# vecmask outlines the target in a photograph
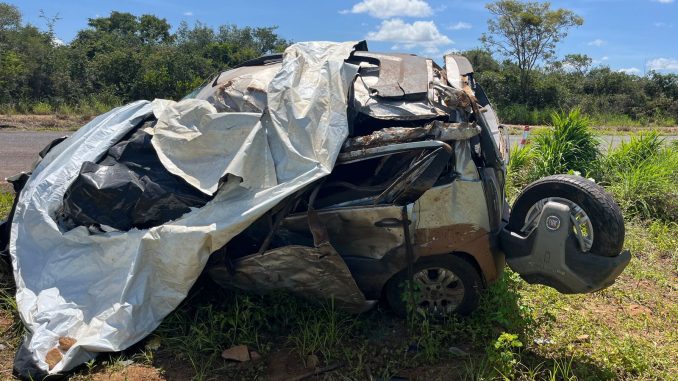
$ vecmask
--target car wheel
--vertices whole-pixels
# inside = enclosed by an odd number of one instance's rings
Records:
[[[452,254],[427,257],[421,257],[413,266],[413,277],[414,299],[417,311],[438,318],[448,316],[452,314],[467,315],[477,308],[482,287],[482,279],[477,269],[465,260]],[[408,274],[406,269],[392,277],[386,285],[385,290],[386,299],[394,312],[403,317],[407,315],[409,299],[409,294],[407,284]]]
[[[521,192],[513,206],[508,227],[510,231],[519,232],[524,235],[530,234],[536,227],[543,207],[549,201],[554,201],[562,203],[570,207],[571,219],[573,227],[573,235],[578,239],[580,251],[610,257],[620,254],[623,247],[625,231],[621,210],[611,196],[604,188],[593,182],[582,177],[569,175],[556,175],[540,179],[530,184]]]

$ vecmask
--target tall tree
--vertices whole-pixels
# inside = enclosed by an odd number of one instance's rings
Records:
[[[524,2],[516,0],[500,0],[486,5],[487,8],[494,17],[488,20],[488,32],[481,35],[481,40],[486,47],[515,62],[520,71],[520,80],[521,92],[524,101],[530,88],[530,73],[539,62],[548,60],[554,57],[556,44],[566,36],[569,28],[583,24],[583,19],[570,10],[562,9],[552,10],[550,2]]]
[[[13,5],[8,3],[0,2],[0,31],[4,30],[13,29],[18,29],[21,25],[21,21],[22,17],[20,12],[18,8]]]

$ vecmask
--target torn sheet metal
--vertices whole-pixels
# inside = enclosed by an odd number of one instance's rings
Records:
[[[404,234],[401,226],[390,227],[379,225],[385,220],[396,220],[401,217],[401,207],[391,205],[383,206],[372,206],[329,209],[318,211],[318,219],[326,229],[334,247],[341,253],[345,255],[357,256],[380,259],[395,247],[403,245],[405,241]],[[281,225],[293,232],[304,232],[308,226],[306,213],[287,217]],[[351,237],[351,239],[341,239],[346,237]]]
[[[313,301],[332,299],[337,307],[350,312],[357,313],[364,311],[371,306],[365,299],[344,261],[331,244],[326,242],[317,247],[311,247],[295,245],[282,247],[270,250],[260,254],[253,254],[236,260],[233,273],[225,266],[216,266],[209,269],[210,276],[221,285],[233,287],[263,293],[278,290],[286,290],[300,297]]]
[[[369,135],[360,136],[347,139],[342,148],[342,152],[348,152],[362,149],[399,143],[423,140],[433,140],[446,141],[467,140],[480,134],[480,129],[476,124],[467,122],[455,123],[449,123],[441,121],[434,121],[422,127],[390,127],[375,131]]]
[[[430,64],[427,58],[406,54],[388,54],[368,52],[359,52],[354,55],[354,59],[359,59],[364,61],[378,64],[379,68],[377,82],[369,87],[370,93],[375,96],[383,98],[400,98],[407,97],[408,99],[419,98],[426,98],[429,91],[429,68]]]
[[[204,267],[209,255],[286,197],[329,173],[348,134],[347,110],[347,93],[358,67],[344,62],[354,49],[355,43],[310,42],[293,45],[286,50],[282,66],[268,86],[268,108],[258,121],[267,131],[269,152],[275,166],[277,185],[263,188],[244,187],[231,176],[204,207],[192,210],[174,221],[148,229],[92,234],[83,226],[66,232],[59,228],[54,218],[62,203],[64,194],[85,161],[95,162],[143,120],[172,106],[183,108],[182,104],[140,101],[116,109],[95,119],[49,152],[35,170],[21,193],[11,227],[10,249],[17,288],[18,313],[29,330],[14,366],[24,376],[66,371],[92,358],[99,352],[119,351],[137,342],[158,326],[163,318],[182,301]],[[199,178],[182,159],[165,155],[188,175]],[[266,151],[247,150],[248,160],[267,162]],[[77,342],[66,350],[57,345],[60,337],[74,338]],[[54,348],[60,352],[61,357],[55,363]]]
[[[380,68],[377,63],[362,62],[360,73],[354,84],[354,101],[352,106],[357,112],[377,119],[392,120],[423,120],[447,115],[444,111],[434,107],[429,100],[428,91],[424,96],[413,99],[404,97],[394,98],[392,92],[386,93],[392,96],[385,98],[377,96],[376,92],[380,89],[379,83],[397,83],[398,78],[387,80],[386,75],[380,75]],[[428,90],[433,77],[433,61],[426,59],[426,73],[424,85]],[[417,78],[422,78],[420,74]]]

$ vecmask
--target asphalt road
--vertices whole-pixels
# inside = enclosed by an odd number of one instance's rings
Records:
[[[71,132],[31,131],[0,131],[0,184],[6,178],[22,171],[29,170],[31,165],[39,152],[50,142],[54,139],[62,136],[71,134]],[[630,136],[618,136],[606,135],[602,136],[603,142],[601,146],[604,149],[618,145],[622,141],[628,140]],[[511,136],[510,141],[512,146],[519,143],[521,136]],[[678,136],[667,136],[667,140],[678,140]]]
[[[29,170],[38,153],[53,140],[59,137],[72,134],[69,132],[33,131],[0,131],[0,182],[4,182],[4,179],[17,173]]]

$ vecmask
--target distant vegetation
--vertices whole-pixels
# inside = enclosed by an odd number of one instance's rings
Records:
[[[155,16],[113,12],[106,17],[92,18],[71,42],[63,43],[52,32],[59,18],[43,17],[46,25],[43,29],[23,22],[21,12],[13,5],[0,2],[0,113],[71,114],[99,114],[114,106],[138,99],[169,98],[178,100],[216,72],[269,52],[281,51],[291,43],[277,34],[275,27],[256,28],[228,25],[212,28],[198,22],[191,26],[183,22],[175,29],[164,19]],[[578,106],[597,125],[675,125],[678,118],[678,75],[652,72],[642,77],[614,71],[607,67],[593,64],[592,59],[584,55],[572,54],[560,59],[553,54],[553,43],[565,37],[565,29],[579,25],[584,21],[570,11],[560,9],[552,11],[546,3],[526,3],[514,1],[500,1],[488,5],[495,18],[488,21],[489,34],[482,37],[485,48],[464,52],[474,64],[477,79],[497,106],[503,122],[518,124],[546,124],[552,111],[568,110]],[[530,38],[530,28],[541,28],[541,34],[554,36],[542,44],[541,55],[537,61],[523,61],[517,58],[526,54],[505,44],[507,30],[501,24],[512,17],[526,24],[526,38]],[[507,59],[498,60],[499,54]]]
[[[239,27],[232,25],[223,25],[215,29],[200,23],[190,26],[183,22],[173,33],[170,23],[153,15],[136,16],[128,13],[113,12],[107,17],[89,19],[86,28],[80,30],[72,41],[66,44],[56,39],[52,28],[58,20],[45,18],[48,27],[44,30],[22,22],[22,16],[15,6],[0,2],[0,113],[100,113],[116,105],[139,99],[167,98],[180,99],[216,72],[271,51],[281,51],[290,43],[275,33],[275,27],[261,28]]]

